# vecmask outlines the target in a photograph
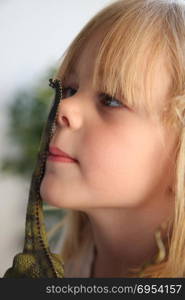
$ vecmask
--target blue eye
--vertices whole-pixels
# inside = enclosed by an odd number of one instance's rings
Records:
[[[65,87],[67,88],[63,87],[62,93],[64,97],[65,99],[65,97],[69,97],[73,96],[73,95],[76,91],[76,90],[70,87]],[[72,91],[72,95],[70,92],[69,94],[67,93],[70,89]]]
[[[123,106],[123,103],[120,101],[112,97],[107,94],[104,94],[104,93],[100,95],[101,99],[101,103],[105,106],[108,106],[109,108],[109,104],[113,103],[117,103],[119,105],[114,105],[111,107],[120,107],[120,105]]]
[[[102,106],[106,106],[112,108],[121,107],[119,106],[124,106],[124,104],[120,101],[112,97],[107,94],[103,93],[102,93],[98,96],[100,97],[100,101],[102,105]],[[64,98],[71,97],[75,94],[76,91],[77,90],[71,87],[63,87],[62,94]],[[110,106],[111,103],[114,103],[113,107],[112,105]]]

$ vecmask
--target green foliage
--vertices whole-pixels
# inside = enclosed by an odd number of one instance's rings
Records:
[[[8,107],[9,124],[8,133],[12,146],[19,148],[18,153],[10,155],[3,160],[1,167],[1,171],[14,173],[23,176],[30,177],[34,168],[36,158],[40,141],[42,131],[48,114],[51,101],[53,95],[53,91],[48,84],[48,79],[53,76],[49,74],[53,73],[53,70],[48,73],[48,78],[40,79],[36,87],[19,91],[15,97],[15,99]]]
[[[7,107],[7,111],[9,119],[8,138],[9,139],[13,149],[13,153],[3,159],[0,166],[1,172],[15,174],[30,180],[35,165],[40,143],[41,136],[43,128],[46,122],[52,100],[54,96],[54,90],[48,85],[49,81],[49,78],[52,78],[55,70],[52,69],[47,72],[48,76],[37,81],[37,85],[29,89],[28,88],[18,91],[14,101]],[[59,237],[60,233],[55,230],[55,228],[60,228],[60,224],[64,214],[64,209],[52,208],[45,202],[44,209],[45,222],[47,231],[50,232],[49,237],[49,243],[53,248]],[[14,155],[14,149],[17,148],[18,150]]]

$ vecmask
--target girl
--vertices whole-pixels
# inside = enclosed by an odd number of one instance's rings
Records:
[[[110,4],[93,17],[77,36],[67,50],[54,80],[60,80],[62,87],[62,96],[58,108],[54,130],[49,145],[49,149],[44,176],[40,186],[41,199],[52,205],[66,210],[66,216],[62,221],[63,227],[58,247],[64,262],[64,277],[185,277],[185,188],[184,184],[185,166],[185,133],[184,124],[185,88],[185,2],[178,0],[120,0]],[[72,159],[61,158],[61,151],[66,152]]]
[[[41,186],[41,196],[48,204],[66,209],[66,214],[61,245],[61,253],[65,266],[65,277],[146,277],[181,277],[185,275],[185,264],[184,255],[185,251],[184,160],[185,134],[183,121],[185,102],[184,98],[185,72],[185,5],[184,1],[152,0],[121,0],[111,4],[99,12],[78,35],[68,49],[55,78],[61,80],[63,89],[63,100],[59,106],[55,132],[50,143],[50,152],[56,148],[65,152],[78,161],[74,163],[59,162],[48,158],[45,173]]]

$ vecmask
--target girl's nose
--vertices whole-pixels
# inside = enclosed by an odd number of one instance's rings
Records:
[[[64,126],[69,126],[69,122],[67,118],[68,117],[66,117],[61,114],[59,117],[59,118],[58,122],[63,126],[66,125]],[[64,124],[65,125],[63,125],[63,124]]]
[[[82,113],[80,109],[81,105],[73,102],[75,102],[74,99],[70,98],[72,99],[67,98],[69,99],[62,100],[60,104],[59,105],[56,121],[56,125],[61,128],[67,127],[71,127],[71,129],[79,129],[82,125]]]

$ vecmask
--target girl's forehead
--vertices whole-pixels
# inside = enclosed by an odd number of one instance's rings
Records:
[[[132,80],[131,72],[129,76],[131,79],[130,83],[134,91],[134,97],[138,99],[133,100],[137,105],[137,102],[141,108],[146,104],[145,99],[150,102],[156,111],[161,111],[167,105],[169,97],[169,93],[171,85],[171,75],[168,69],[169,60],[167,61],[165,52],[161,53],[156,57],[154,58],[152,71],[147,73],[146,71],[150,65],[150,61],[153,57],[150,57],[150,47],[148,47],[141,58],[137,69],[136,80]],[[97,64],[96,60],[104,42],[104,39],[106,32],[104,28],[95,32],[82,43],[80,48],[76,53],[75,58],[69,66],[65,75],[67,78],[74,78],[75,81],[83,80],[88,81],[92,80],[95,68]],[[100,61],[98,61],[98,85],[97,89],[101,90],[102,85],[107,87],[109,84],[108,90],[102,91],[110,94],[112,89],[114,91],[114,85],[120,85],[121,94],[125,94],[124,92],[125,88],[131,89],[130,88],[127,83],[127,75],[129,70],[125,69],[122,73],[122,66],[125,63],[123,58],[115,67],[112,62],[117,59],[117,53],[114,44],[109,44],[105,52],[110,50],[114,53],[114,57],[110,60],[106,57],[102,56]],[[115,80],[110,80],[110,74],[109,69],[112,70],[112,68],[116,69],[117,76],[116,83]],[[134,63],[135,65],[134,57],[132,57],[130,62],[129,69],[132,64],[134,71]],[[143,75],[146,74],[146,83],[143,85]],[[127,86],[123,86],[122,82],[127,84]]]
[[[75,76],[77,77],[82,74],[86,77],[92,75],[95,65],[95,61],[98,55],[101,43],[103,37],[104,31],[100,30],[95,33],[82,45],[82,49],[78,52],[77,57],[75,61],[70,68],[69,73],[67,73],[71,76]]]
[[[161,105],[163,100],[167,97],[172,83],[170,73],[167,67],[166,61],[164,55],[161,55],[156,59],[153,70],[149,75],[148,82],[148,86],[151,90],[151,95],[153,100],[157,102],[158,101]],[[94,41],[90,40],[89,44],[85,47],[78,58],[75,62],[71,67],[67,73],[67,75],[74,79],[85,78],[89,78],[93,75],[96,59],[98,52],[98,48],[92,48]],[[142,87],[139,83],[134,85],[136,90],[142,94]],[[99,72],[100,76],[103,71],[100,68]],[[144,72],[144,67],[143,70],[141,68],[141,72]],[[143,64],[145,60],[143,57]],[[119,74],[119,68],[118,71]]]

